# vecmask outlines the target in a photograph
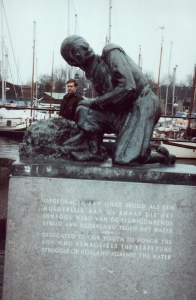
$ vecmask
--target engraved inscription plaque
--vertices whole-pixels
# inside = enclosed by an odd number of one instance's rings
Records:
[[[125,300],[132,299],[136,300],[145,299],[193,299],[196,293],[195,282],[195,229],[194,225],[195,215],[195,187],[188,186],[90,180],[43,178],[12,177],[10,182],[7,233],[4,292],[4,300],[38,299],[57,300],[63,299],[74,300],[103,300],[118,299]]]

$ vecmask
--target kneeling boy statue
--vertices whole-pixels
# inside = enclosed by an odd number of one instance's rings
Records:
[[[84,161],[102,161],[105,157],[105,153],[102,146],[103,133],[115,133],[117,137],[114,147],[112,159],[113,163],[121,165],[141,164],[158,162],[165,163],[175,163],[175,156],[168,153],[164,147],[157,147],[157,152],[151,152],[150,143],[154,127],[159,119],[161,114],[160,104],[158,99],[152,91],[145,77],[140,69],[121,47],[115,44],[107,44],[103,49],[101,56],[96,55],[84,38],[76,35],[71,35],[64,40],[61,46],[61,54],[67,63],[72,66],[80,67],[85,73],[87,79],[91,80],[97,93],[98,97],[94,99],[81,100],[76,110],[76,124],[82,130],[74,140],[75,145],[80,144],[82,139],[88,141],[89,148],[82,151],[72,151],[72,155],[75,160]]]

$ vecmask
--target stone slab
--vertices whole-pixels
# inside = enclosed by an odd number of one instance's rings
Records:
[[[141,300],[145,299],[174,300],[195,300],[196,290],[196,261],[195,244],[196,240],[195,219],[195,187],[183,185],[143,183],[135,182],[38,177],[22,177],[14,176],[10,179],[9,194],[5,270],[3,296],[3,300],[60,300],[64,299],[69,300]]]
[[[136,182],[167,184],[188,185],[196,186],[196,166],[183,164],[169,165],[154,164],[138,166],[120,166],[112,165],[111,159],[109,159],[103,163],[82,162],[60,161],[52,161],[24,160],[15,162],[12,166],[12,175],[15,176],[40,177],[61,178],[88,179],[117,181]]]

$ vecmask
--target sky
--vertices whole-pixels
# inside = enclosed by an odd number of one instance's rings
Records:
[[[44,74],[51,75],[53,69],[66,69],[66,63],[61,56],[60,47],[63,40],[70,34],[76,34],[84,37],[96,53],[100,55],[109,35],[109,25],[111,25],[111,42],[120,45],[131,58],[138,64],[139,60],[140,46],[141,48],[141,65],[143,73],[151,73],[157,82],[160,65],[160,80],[162,81],[172,75],[176,66],[176,83],[185,82],[188,75],[193,75],[194,65],[196,61],[196,0],[111,0],[111,10],[109,0],[1,0],[1,29],[0,34],[8,54],[9,67],[8,68],[7,81],[20,84],[25,84],[31,82],[33,69],[33,51],[35,43],[34,67],[35,81]],[[2,45],[0,51],[0,60],[2,60]],[[108,20],[111,12],[111,24]],[[18,68],[19,80],[16,74]]]

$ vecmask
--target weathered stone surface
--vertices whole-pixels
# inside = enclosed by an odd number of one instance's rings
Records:
[[[111,300],[115,299],[128,300],[159,299],[182,300],[186,299],[194,300],[196,292],[195,279],[195,265],[196,261],[195,246],[196,237],[195,228],[195,186],[180,185],[152,183],[62,178],[40,177],[39,171],[37,176],[14,176],[10,179],[5,270],[3,300],[29,300],[33,299],[50,300],[59,300],[63,299],[74,300]],[[120,177],[121,168],[118,168]],[[44,177],[47,168],[43,172]]]
[[[67,120],[62,117],[55,117],[57,118],[52,118],[38,121],[33,124],[29,127],[27,129],[24,136],[23,141],[20,145],[19,150],[20,157],[26,158],[49,159],[60,159],[58,158],[69,159],[70,157],[70,152],[63,149],[63,146],[66,141],[76,135],[79,134],[79,130],[75,122]]]
[[[84,138],[83,134],[78,127],[74,121],[67,120],[62,117],[50,118],[52,119],[40,120],[36,122],[26,130],[23,140],[19,148],[19,154],[22,159],[50,159],[75,160],[75,153],[79,153],[78,155],[80,156],[80,152],[89,151],[90,147],[88,140]],[[99,161],[103,161],[107,158],[107,154],[105,148],[101,145],[100,155],[98,156],[91,155],[91,160]]]
[[[117,181],[153,183],[167,184],[194,185],[196,184],[196,166],[188,165],[161,165],[159,164],[143,165],[132,167],[123,166],[119,167],[112,164],[111,159],[109,159],[103,163],[87,162],[77,162],[61,160],[36,160],[31,159],[27,160],[16,161],[12,166],[12,176],[23,176],[63,178],[85,179],[108,180]]]

